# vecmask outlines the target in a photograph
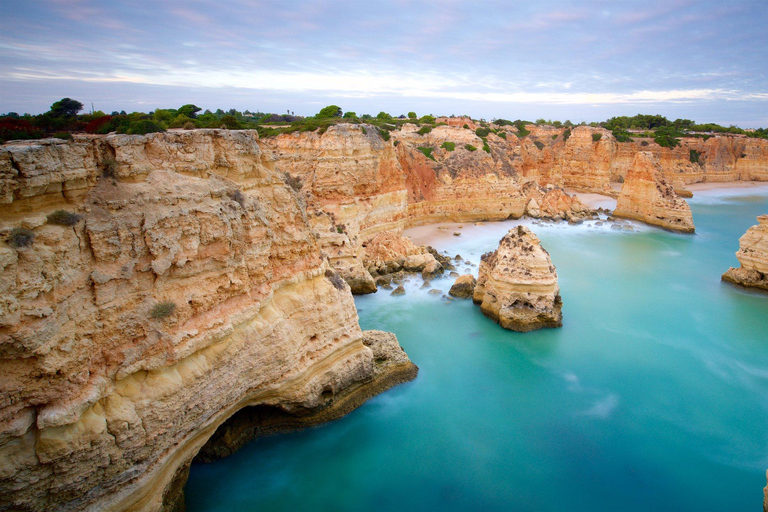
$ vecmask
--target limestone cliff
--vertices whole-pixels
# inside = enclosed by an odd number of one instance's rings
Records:
[[[736,255],[741,265],[739,268],[731,268],[723,274],[722,279],[742,286],[768,291],[768,214],[757,217],[758,224],[749,228],[745,234],[739,239],[739,250]]]
[[[684,199],[680,198],[664,177],[658,164],[652,154],[647,152],[638,152],[634,158],[632,168],[627,174],[618,199],[614,216],[638,220],[670,230],[686,233],[695,232],[690,208]]]
[[[350,290],[324,259],[303,200],[273,168],[271,155],[260,148],[255,132],[200,130],[140,136],[116,135],[67,143],[46,141],[0,148],[0,237],[0,379],[0,509],[49,510],[161,510],[175,505],[190,461],[222,423],[247,406],[269,407],[306,424],[339,416],[374,393],[415,376],[415,367],[401,358],[376,357],[360,329]],[[59,208],[80,215],[60,224],[46,219]]]
[[[547,252],[541,245],[536,235],[523,225],[512,229],[502,238],[496,251],[483,255],[479,269],[479,274],[473,295],[473,301],[480,306],[482,312],[505,328],[516,331],[525,332],[545,327],[558,327],[562,326],[561,301],[556,270]]]

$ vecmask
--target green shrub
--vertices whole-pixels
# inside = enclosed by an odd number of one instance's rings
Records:
[[[468,124],[464,124],[463,127],[465,129],[469,129],[469,125]]]
[[[534,141],[534,145],[540,150],[541,150],[544,148],[544,144],[542,142],[538,141]]]
[[[116,177],[117,163],[114,157],[108,156],[103,159],[101,163],[102,169],[102,175],[108,178],[112,178]]]
[[[681,133],[676,131],[673,127],[661,127],[656,129],[654,136],[654,141],[660,146],[669,148],[673,148],[679,145],[679,141],[678,136],[682,135]]]
[[[700,163],[701,152],[698,151],[693,149],[690,149],[689,154],[689,158],[691,163]]]
[[[477,148],[470,144],[467,144],[463,147],[467,150],[471,152],[477,150]]]
[[[490,154],[490,148],[486,140],[484,138],[483,141],[483,145],[482,150]]]
[[[232,115],[227,114],[222,117],[220,121],[222,127],[227,128],[225,129],[235,130],[240,128],[239,123],[236,117]]]
[[[441,148],[445,149],[450,152],[454,151],[455,149],[455,143],[449,141],[445,141],[441,146]]]
[[[69,140],[69,141],[73,140],[73,136],[70,132],[62,131],[58,131],[53,134],[53,137],[58,139],[65,140]]]
[[[480,127],[482,128],[476,128],[475,133],[476,135],[481,138],[487,137],[490,132],[489,128]]]
[[[176,307],[175,303],[171,301],[165,301],[157,304],[153,307],[150,313],[151,318],[156,319],[163,319],[168,317],[175,311]]]
[[[429,126],[423,126],[416,132],[420,135],[424,135],[431,132],[432,130],[433,129]]]
[[[567,129],[563,132],[563,140],[566,141],[568,140],[571,135],[571,130],[569,129],[571,128]]]
[[[628,131],[617,128],[612,131],[612,133],[617,142],[632,142],[633,140],[630,135]]]
[[[389,141],[391,137],[389,131],[385,130],[387,129],[377,128],[377,131],[384,141]]]
[[[436,120],[435,116],[429,115],[425,115],[420,118],[420,123],[425,124],[434,124]]]
[[[602,136],[602,134],[600,133],[594,133],[593,132],[592,137],[593,142],[597,142],[601,140]]]
[[[400,142],[399,140],[395,140],[393,143],[393,146],[397,147],[398,146]]]
[[[343,118],[346,119],[357,119],[357,116],[355,112],[351,111],[348,111],[344,113]]]
[[[417,118],[417,114],[415,112],[411,111],[407,113],[407,115],[409,119],[415,119]]]
[[[365,135],[367,134],[367,131],[365,127],[363,125],[361,128],[362,133]]]
[[[9,237],[8,242],[11,246],[18,248],[31,246],[34,241],[35,235],[32,230],[21,228],[14,228],[11,232]]]
[[[74,226],[83,218],[79,215],[65,210],[57,210],[47,216],[47,223],[52,224],[66,226]]]
[[[196,125],[190,120],[184,124],[182,128],[185,130],[192,130],[196,128]]]
[[[342,117],[342,110],[339,106],[335,105],[330,105],[325,107],[317,114],[315,116],[316,119],[323,119],[338,118]]]
[[[524,137],[530,134],[530,131],[525,128],[526,122],[521,120],[517,120],[512,124],[514,124],[518,131],[517,135],[519,139],[520,138]]]
[[[129,124],[127,131],[128,134],[135,134],[142,135],[150,133],[162,132],[166,131],[164,129],[155,123],[147,119],[143,119]]]
[[[435,161],[435,159],[432,154],[434,150],[434,148],[430,147],[417,147],[418,150],[424,154],[424,156]]]
[[[557,139],[558,135],[559,134],[554,134],[552,137],[553,140]]]

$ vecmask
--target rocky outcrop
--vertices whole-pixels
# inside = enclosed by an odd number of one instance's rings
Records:
[[[739,268],[731,268],[723,274],[722,279],[738,285],[768,291],[768,214],[757,217],[758,224],[749,228],[745,234],[739,239],[739,250],[736,255],[741,265]]]
[[[541,245],[536,235],[523,225],[512,229],[502,238],[496,251],[484,254],[479,269],[479,274],[473,295],[473,301],[480,305],[481,311],[507,329],[524,332],[546,327],[562,327],[561,300],[556,270],[547,252]]]
[[[473,275],[469,274],[465,274],[458,277],[449,290],[449,295],[459,298],[472,298],[477,281]]]
[[[685,200],[679,197],[665,179],[657,162],[651,153],[639,152],[635,156],[631,169],[626,176],[614,212],[614,216],[638,220],[673,231],[688,233],[694,233],[694,226],[690,209]]]
[[[49,142],[1,147],[0,178],[4,192],[0,220],[0,397],[0,510],[158,510],[172,508],[178,500],[189,463],[221,425],[243,408],[259,407],[312,424],[341,415],[370,395],[416,374],[399,354],[390,366],[360,329],[350,290],[324,256],[302,197],[280,173],[270,168],[271,155],[262,151],[255,132],[200,130],[140,136],[116,135],[64,144]],[[83,216],[66,226],[46,221],[47,216],[59,208]],[[385,351],[392,352],[394,340],[388,337]]]
[[[364,266],[372,276],[391,274],[401,271],[422,273],[427,278],[435,276],[443,271],[443,266],[426,247],[414,245],[408,238],[389,232],[379,234],[364,243],[365,254],[364,259]]]

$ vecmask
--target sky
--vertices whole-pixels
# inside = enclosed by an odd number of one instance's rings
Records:
[[[768,126],[768,0],[667,1],[631,0],[534,1],[276,0],[131,0],[0,0],[0,112],[41,113],[65,96],[101,111],[148,111],[192,103],[204,109],[230,109],[313,115],[329,103],[357,113],[464,115],[487,119],[601,121],[616,115],[655,114],[749,128]]]

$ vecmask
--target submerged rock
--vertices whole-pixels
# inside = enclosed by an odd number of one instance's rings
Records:
[[[479,271],[479,276],[473,294],[473,301],[480,306],[482,312],[505,328],[521,332],[526,332],[545,327],[558,327],[562,326],[561,301],[556,270],[547,252],[541,245],[536,235],[523,225],[512,229],[502,238],[496,251],[483,255]]]
[[[665,179],[660,166],[651,152],[638,152],[635,156],[631,168],[627,174],[617,201],[617,206],[613,213],[613,216],[639,220],[643,222],[670,230],[685,233],[693,233],[695,229],[690,208],[684,199],[680,198],[673,188]]]
[[[471,298],[472,296],[477,282],[474,276],[470,274],[466,274],[458,277],[449,291],[449,295],[459,298]]]
[[[394,289],[391,293],[392,296],[398,296],[406,294],[406,292],[403,286],[401,285],[398,286],[398,287]]]
[[[723,280],[742,286],[768,291],[768,215],[757,216],[758,224],[749,228],[745,234],[739,239],[740,248],[736,255],[741,265],[739,268],[731,268],[722,275]]]

